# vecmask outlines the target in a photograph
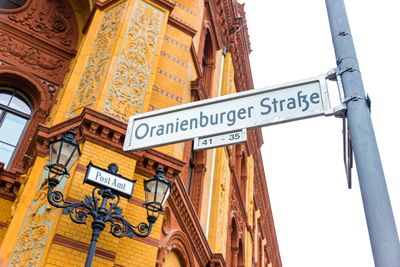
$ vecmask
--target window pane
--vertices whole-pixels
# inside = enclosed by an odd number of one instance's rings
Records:
[[[27,0],[0,0],[0,8],[5,9],[15,9],[20,7],[23,6],[26,1]]]
[[[0,91],[0,104],[2,104],[6,106],[8,106],[10,100],[12,95],[10,94],[13,92],[8,92]]]
[[[0,141],[10,144],[15,146],[16,145],[25,126],[27,120],[23,118],[10,113],[7,113],[2,124],[0,128]]]
[[[23,100],[22,100],[20,96],[17,95],[13,97],[9,106],[9,107],[21,112],[22,112],[29,115],[31,114],[31,109],[27,103]]]
[[[12,154],[14,150],[14,147],[4,144],[0,142],[0,162],[3,162],[5,164],[4,167],[7,168],[7,166],[11,158]]]

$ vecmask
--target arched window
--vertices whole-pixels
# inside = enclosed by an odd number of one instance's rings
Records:
[[[32,105],[25,95],[11,87],[0,86],[0,162],[4,162],[4,167],[8,168],[10,162],[16,149],[32,113]]]
[[[237,267],[237,263],[239,249],[238,246],[239,236],[237,228],[236,221],[234,217],[232,217],[230,227],[230,231],[229,242],[227,242],[227,261],[228,259],[227,265],[233,267]]]
[[[240,238],[239,242],[238,251],[238,261],[237,259],[238,265],[236,266],[241,267],[245,267],[245,249],[243,245],[243,242]]]
[[[213,46],[212,39],[210,34],[208,30],[207,29],[204,44],[202,60],[202,74],[204,78],[204,84],[206,88],[208,95],[208,97],[212,98],[212,84],[214,72],[215,64],[215,49]]]
[[[195,153],[193,149],[193,142],[190,151],[190,158],[188,164],[188,172],[187,179],[186,183],[187,193],[190,194],[190,190],[192,179],[192,177],[195,165]]]

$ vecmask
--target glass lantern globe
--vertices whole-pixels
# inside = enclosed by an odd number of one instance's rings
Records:
[[[171,191],[172,183],[167,180],[163,177],[164,172],[162,168],[160,168],[156,171],[156,175],[153,177],[144,181],[144,185],[145,195],[146,202],[144,204],[146,207],[148,214],[152,213],[152,214],[161,212],[163,211],[163,207],[167,200]]]
[[[70,129],[66,134],[59,139],[54,141],[50,142],[49,148],[50,152],[49,157],[49,163],[47,166],[51,173],[58,175],[69,175],[69,171],[80,156],[81,154],[79,147],[79,143],[74,140],[75,133],[73,129]]]

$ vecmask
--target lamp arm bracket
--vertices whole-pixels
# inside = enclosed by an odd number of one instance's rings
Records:
[[[151,223],[147,224],[143,222],[138,224],[136,227],[131,224],[125,219],[124,219],[122,215],[116,214],[112,214],[112,215],[108,217],[108,221],[111,223],[111,227],[110,232],[113,236],[120,238],[126,236],[130,237],[136,236],[144,238],[148,236],[149,236],[150,233],[152,229],[153,224]]]

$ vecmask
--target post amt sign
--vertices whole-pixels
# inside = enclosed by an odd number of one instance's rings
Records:
[[[130,118],[124,145],[124,151],[131,151],[149,148],[193,139],[199,137],[221,134],[243,129],[249,129],[322,115],[326,114],[330,109],[330,103],[326,84],[325,75],[313,78],[286,84],[232,94],[155,111],[135,115]]]
[[[108,170],[103,169],[94,165],[90,162],[87,167],[87,171],[83,182],[95,186],[99,186],[104,188],[108,188],[116,192],[121,196],[128,198],[132,197],[134,185],[136,180],[132,181],[125,178],[118,174],[112,172]]]

